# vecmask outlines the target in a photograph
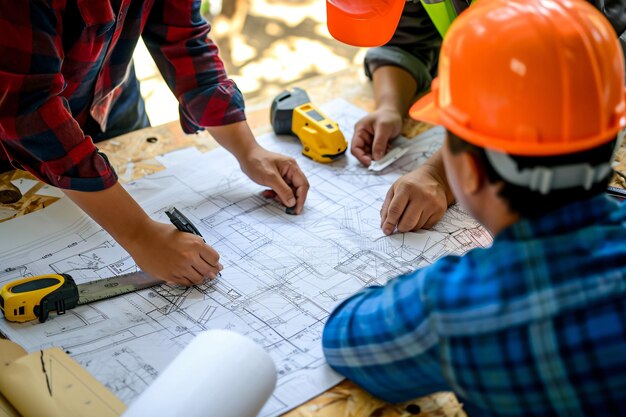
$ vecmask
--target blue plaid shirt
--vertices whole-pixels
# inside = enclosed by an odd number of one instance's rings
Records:
[[[475,249],[461,257],[449,256],[428,267],[391,280],[386,286],[368,288],[342,303],[331,315],[324,330],[323,343],[326,358],[332,367],[370,392],[390,402],[404,401],[440,390],[453,390],[464,404],[469,416],[626,416],[626,226],[626,204],[619,205],[603,195],[589,200],[577,202],[537,219],[525,219],[502,231],[489,249]]]

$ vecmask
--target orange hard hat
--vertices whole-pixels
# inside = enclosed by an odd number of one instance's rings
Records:
[[[513,155],[532,156],[549,156],[583,151],[610,142],[626,124],[626,113],[623,53],[612,26],[600,12],[583,0],[481,0],[461,15],[452,25],[442,46],[439,63],[439,77],[433,81],[431,93],[419,100],[409,111],[414,119],[442,125],[460,137],[475,145]]]
[[[369,47],[383,45],[391,39],[399,22],[406,0],[327,0],[327,25],[332,36],[336,39],[349,45]]]

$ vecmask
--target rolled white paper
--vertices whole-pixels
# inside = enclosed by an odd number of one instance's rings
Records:
[[[257,415],[274,390],[276,382],[276,367],[270,356],[259,346],[249,339],[235,332],[223,330],[212,330],[198,334],[192,341],[142,394],[130,406],[123,417],[214,417],[253,417]]]

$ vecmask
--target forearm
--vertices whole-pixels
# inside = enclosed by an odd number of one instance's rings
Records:
[[[422,169],[440,184],[445,192],[448,206],[454,203],[455,199],[448,182],[443,161],[442,151],[441,149],[436,152],[422,165],[418,169]]]
[[[388,65],[377,68],[372,75],[376,108],[393,110],[405,116],[414,100],[417,91],[417,83],[414,77],[408,71],[396,66]]]
[[[421,301],[420,280],[413,274],[393,279],[384,287],[369,287],[345,301],[333,311],[325,325],[322,340],[323,349],[327,361],[331,367],[369,392],[389,402],[400,402],[446,388],[438,358],[439,347],[436,332]],[[414,375],[421,375],[416,381]]]
[[[251,151],[259,146],[249,126],[246,121],[242,121],[222,126],[217,126],[207,127],[208,131],[215,139],[218,143],[230,152],[240,161],[244,160]]]
[[[119,183],[117,183],[111,187],[101,191],[89,192],[85,192],[70,190],[63,190],[66,195],[84,211],[104,229],[119,243],[126,249],[130,251],[132,246],[138,239],[142,228],[150,219],[144,211]]]
[[[180,232],[173,225],[153,221],[118,182],[111,187],[98,192],[84,192],[64,190],[67,196],[71,199],[112,236],[133,258],[140,269],[155,278],[187,286],[199,284],[208,279],[215,278],[222,266],[219,262],[219,256],[215,250],[205,244],[202,238],[193,234]]]

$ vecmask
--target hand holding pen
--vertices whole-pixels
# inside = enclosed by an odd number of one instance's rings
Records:
[[[173,225],[180,231],[196,235],[202,238],[203,242],[207,243],[199,231],[187,217],[174,207],[170,209],[165,211],[166,214]],[[219,271],[223,268],[219,261],[219,255],[217,255],[217,260],[205,259],[200,252],[201,257],[205,264],[197,263],[191,265],[193,269],[205,279],[211,279],[222,275]],[[191,285],[195,285],[201,283],[194,279],[189,280]]]

